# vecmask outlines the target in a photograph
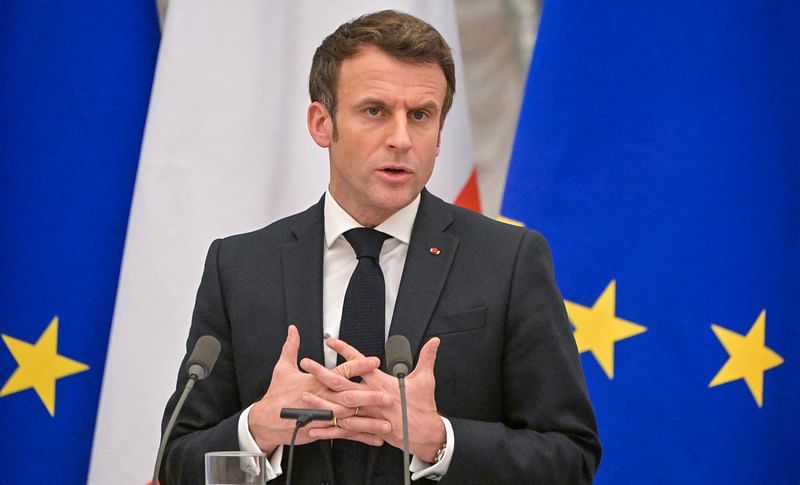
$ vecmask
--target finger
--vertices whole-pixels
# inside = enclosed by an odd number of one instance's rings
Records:
[[[339,420],[338,421],[338,425],[344,429],[357,433],[364,433],[376,435],[384,435],[390,433],[392,430],[392,426],[390,422],[383,419],[360,416],[353,416]]]
[[[330,389],[336,391],[358,388],[359,384],[351,381],[337,372],[334,372],[323,365],[308,358],[303,358],[300,363],[300,368],[315,377],[317,380]]]
[[[390,422],[382,419],[357,416],[359,417],[353,417],[337,419],[337,426],[331,426],[309,429],[309,436],[319,439],[351,438],[356,435],[362,434],[366,434],[379,436],[389,434],[392,430],[392,426]]]
[[[354,410],[345,405],[334,402],[305,391],[301,396],[303,406],[311,409],[328,410],[332,411],[337,418],[342,418],[354,414]],[[325,421],[313,421],[307,426],[312,427],[318,427],[325,426]]]
[[[440,340],[437,336],[427,341],[420,351],[420,355],[416,367],[409,377],[417,373],[424,373],[428,372],[432,374],[436,359],[440,342]]]
[[[362,376],[380,367],[380,358],[372,356],[374,357],[362,357],[346,361],[331,370],[347,379],[357,376]]]
[[[360,387],[359,384],[348,380],[355,376],[363,376],[373,371],[379,367],[381,361],[376,357],[368,357],[344,363],[333,369],[329,369],[321,364],[309,359],[303,359],[300,363],[300,367],[305,371],[317,378],[320,382],[330,389],[336,391],[342,391],[348,389],[356,389]]]
[[[384,444],[384,440],[380,437],[372,434],[362,433],[357,433],[344,437],[347,439],[360,442],[370,446],[380,447]]]
[[[393,400],[391,396],[385,392],[380,390],[348,390],[335,393],[331,396],[332,400],[354,410],[355,408],[384,407],[392,404]],[[363,409],[362,413],[366,414]]]
[[[308,436],[315,440],[346,439],[363,443],[372,446],[381,446],[384,444],[384,440],[379,436],[373,434],[354,432],[341,428],[330,426],[326,428],[316,428],[308,431]]]
[[[326,340],[326,345],[333,350],[343,357],[348,361],[364,357],[365,356],[354,347],[344,341],[337,338],[330,338]]]
[[[303,393],[301,398],[304,404],[312,408],[324,408],[327,406],[336,406],[334,412],[337,417],[345,418],[354,415],[356,408],[361,408],[360,414],[368,414],[366,409],[372,406],[381,407],[389,405],[392,401],[391,397],[382,391],[366,390],[351,390],[329,394],[323,397],[310,393]]]
[[[297,369],[297,361],[300,344],[300,338],[299,333],[295,325],[291,324],[288,326],[287,337],[280,354],[279,361],[286,365],[290,365]]]

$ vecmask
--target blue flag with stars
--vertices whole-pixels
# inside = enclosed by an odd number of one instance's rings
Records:
[[[3,442],[0,457],[0,484],[41,483],[86,484],[96,414],[131,197],[159,39],[155,2],[66,2],[4,1],[0,18],[0,136],[0,296],[0,434]]]
[[[604,452],[596,484],[800,483],[800,439],[796,428],[800,406],[800,176],[800,4],[792,1],[622,2],[567,2],[545,2],[508,176],[501,214],[508,220],[541,231],[551,242],[557,278],[565,300],[599,423]]]

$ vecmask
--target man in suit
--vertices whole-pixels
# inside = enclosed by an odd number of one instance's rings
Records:
[[[402,484],[402,428],[397,381],[380,368],[380,345],[388,334],[408,337],[417,367],[406,379],[413,478],[420,483],[591,483],[601,455],[595,419],[586,391],[575,343],[554,279],[548,246],[539,233],[506,225],[446,203],[424,190],[438,153],[441,129],[456,86],[450,48],[432,26],[410,15],[386,11],[363,16],[341,26],[319,46],[312,62],[308,127],[314,141],[329,152],[330,181],[327,193],[312,208],[254,232],[213,241],[198,293],[187,349],[202,335],[214,335],[223,345],[213,374],[195,389],[178,419],[165,456],[161,483],[202,483],[203,453],[214,450],[261,450],[269,456],[268,474],[275,483],[285,482],[283,446],[289,443],[294,423],[278,417],[283,406],[333,409],[334,422],[313,422],[298,433],[293,482],[301,484]],[[164,417],[172,412],[186,378],[181,375]],[[361,250],[360,236],[379,240],[372,250]],[[364,302],[364,298],[380,299],[379,307]]]

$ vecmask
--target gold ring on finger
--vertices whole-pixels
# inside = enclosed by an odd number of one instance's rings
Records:
[[[355,417],[359,416],[360,407],[356,407],[354,414]]]

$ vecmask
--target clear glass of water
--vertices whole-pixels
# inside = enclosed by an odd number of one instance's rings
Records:
[[[262,453],[235,451],[218,451],[205,453],[205,485],[246,485],[257,484],[262,485],[266,483],[266,456]]]

